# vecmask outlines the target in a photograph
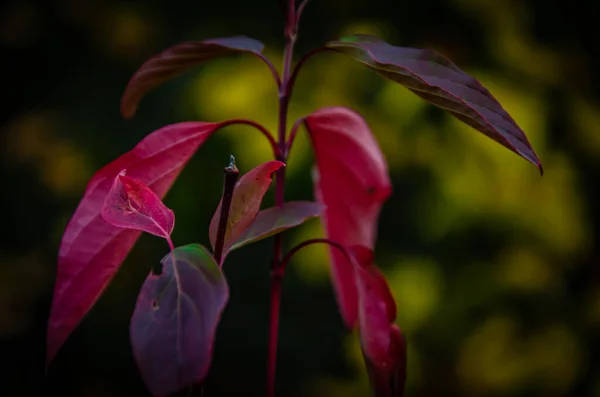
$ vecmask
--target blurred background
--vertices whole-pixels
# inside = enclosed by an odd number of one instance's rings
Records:
[[[396,45],[435,48],[485,84],[524,129],[545,167],[543,178],[532,165],[410,93],[339,54],[321,54],[308,61],[298,80],[290,111],[290,122],[322,106],[343,105],[356,109],[366,118],[387,157],[395,191],[382,210],[376,259],[389,280],[398,305],[398,323],[407,334],[409,367],[406,396],[600,396],[600,213],[599,209],[600,135],[600,38],[594,11],[573,2],[554,0],[313,0],[301,23],[297,55],[348,33],[374,33]],[[282,17],[276,0],[171,1],[167,0],[6,0],[0,7],[0,44],[2,53],[1,164],[3,238],[0,242],[0,396],[148,396],[131,354],[127,328],[137,294],[150,268],[166,254],[166,244],[151,235],[142,237],[101,299],[70,338],[44,376],[45,334],[56,269],[56,257],[62,233],[93,172],[134,146],[145,135],[166,124],[188,120],[218,121],[230,118],[253,118],[275,131],[277,91],[268,70],[254,57],[236,57],[213,61],[149,93],[133,120],[124,121],[119,114],[119,99],[130,76],[147,57],[180,41],[244,34],[266,42],[266,53],[276,65],[281,65]],[[278,396],[368,396],[368,384],[356,335],[344,329],[332,291],[325,247],[315,246],[298,253],[285,276],[277,382]],[[266,361],[269,269],[271,240],[231,253],[225,268],[232,294],[219,329],[214,361],[203,396],[263,396]],[[207,141],[183,172],[164,201],[176,212],[175,244],[208,243],[208,224],[222,192],[222,169],[233,152],[243,173],[269,158],[269,145],[249,127],[229,127]],[[287,199],[312,199],[310,172],[313,158],[304,132],[294,146],[288,168]],[[323,233],[317,220],[285,234],[286,247]]]

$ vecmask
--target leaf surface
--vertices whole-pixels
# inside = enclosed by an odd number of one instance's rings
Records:
[[[404,337],[397,324],[392,324],[390,328],[390,346],[389,353],[393,363],[391,366],[382,368],[374,364],[366,355],[363,348],[363,356],[369,377],[371,387],[374,397],[402,397],[404,393],[406,377],[406,367],[407,363],[406,342]]]
[[[149,274],[141,289],[131,321],[130,334],[133,352],[143,379],[153,396],[159,397],[167,396],[203,380],[207,373],[211,362],[215,333],[223,310],[228,300],[228,286],[225,278],[212,256],[203,246],[196,243],[174,249],[162,259],[163,270],[161,275]]]
[[[231,247],[237,240],[244,230],[250,226],[256,217],[259,211],[262,200],[272,181],[272,174],[286,164],[280,161],[274,160],[260,165],[245,174],[237,181],[233,192],[224,241],[222,256],[223,261]],[[209,236],[213,251],[215,247],[222,204],[222,198],[214,214],[209,227]]]
[[[299,225],[312,218],[317,217],[323,212],[324,208],[321,204],[308,201],[294,201],[284,203],[283,207],[274,207],[259,211],[255,219],[237,238],[230,248],[230,251],[271,236]]]
[[[389,354],[390,344],[390,324],[396,319],[396,305],[390,290],[383,275],[374,263],[374,253],[368,248],[361,246],[355,246],[350,249],[355,260],[359,302],[359,325],[362,348],[366,355],[375,366],[384,368],[392,365],[393,361]]]
[[[395,301],[384,276],[374,262],[374,254],[372,250],[363,246],[352,246],[350,250],[355,267],[359,299],[359,324],[361,348],[369,376],[371,386],[375,397],[402,397],[404,390],[404,384],[406,376],[406,347],[404,338],[398,326],[394,324],[396,317],[396,306]]]
[[[102,207],[116,177],[122,169],[127,169],[129,176],[138,180],[152,189],[160,199],[164,196],[186,163],[207,138],[224,123],[185,122],[164,127],[148,135],[131,150],[97,172],[89,182],[84,195],[66,228],[60,245],[56,281],[48,325],[47,338],[47,364],[51,361],[72,332],[102,293],[131,249],[141,232],[136,230],[118,228],[104,221],[101,216]]]
[[[381,206],[391,193],[392,189],[385,159],[367,124],[357,113],[342,107],[332,107],[318,110],[304,119],[314,149],[316,161],[316,172],[314,172],[314,188],[317,201],[326,206],[321,219],[328,238],[344,246],[363,245],[370,249],[374,248],[377,232],[377,225]],[[329,247],[333,282],[342,317],[349,328],[355,326],[358,314],[358,295],[353,266],[339,250]]]
[[[116,227],[134,229],[144,231],[157,236],[169,239],[173,229],[175,219],[173,211],[166,207],[155,193],[143,183],[125,175],[126,170],[122,170],[115,178],[112,186],[104,202],[101,214],[105,221]]]
[[[479,81],[467,74],[446,58],[431,50],[399,47],[391,45],[374,36],[366,35],[355,35],[327,43],[327,47],[350,56],[387,78],[404,86],[425,100],[447,111],[460,120],[534,164],[543,172],[541,163],[523,131],[488,90]]]
[[[131,118],[135,113],[142,97],[153,88],[171,79],[181,73],[203,62],[237,53],[250,53],[261,56],[264,45],[257,40],[243,36],[234,36],[234,37],[210,39],[197,42],[184,42],[169,48],[147,60],[131,78],[122,97],[121,104],[121,112],[124,118]]]

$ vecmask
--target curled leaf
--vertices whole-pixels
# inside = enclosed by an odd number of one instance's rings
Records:
[[[186,42],[178,44],[148,59],[131,78],[121,99],[121,112],[124,118],[130,118],[135,114],[140,100],[148,91],[183,72],[203,62],[237,53],[250,53],[260,56],[263,49],[263,44],[257,40],[242,36],[211,39],[198,42]]]
[[[313,176],[316,200],[326,206],[321,219],[328,238],[347,247],[354,245],[362,245],[372,249],[375,244],[379,214],[382,204],[389,197],[392,188],[385,159],[372,133],[363,119],[354,111],[341,107],[332,107],[318,110],[305,118],[305,123],[314,149],[316,161],[316,171]],[[334,248],[330,248],[333,281],[339,306],[343,318],[348,327],[354,327],[358,314],[358,294],[353,266],[343,254]]]
[[[286,164],[280,161],[274,160],[260,165],[244,175],[237,181],[233,193],[226,230],[221,261],[223,261],[231,247],[238,239],[241,234],[252,224],[259,211],[262,200],[272,181],[272,174]],[[222,205],[222,199],[214,214],[209,227],[209,237],[214,251]]]
[[[237,238],[230,248],[230,251],[274,235],[286,230],[297,226],[312,218],[317,217],[323,212],[324,208],[321,204],[307,201],[293,201],[285,203],[280,207],[274,207],[259,211],[254,220]]]
[[[425,100],[447,111],[458,119],[479,131],[535,165],[543,172],[541,163],[523,131],[488,90],[479,81],[467,74],[450,61],[434,51],[421,49],[397,47],[389,44],[374,36],[360,34],[327,43],[327,47],[350,56],[383,76],[404,86]]]
[[[127,169],[128,175],[146,185],[160,198],[164,196],[184,166],[199,147],[210,135],[226,123],[185,122],[164,127],[148,135],[130,151],[126,153],[97,172],[89,182],[84,195],[66,228],[60,246],[56,279],[47,332],[47,364],[51,361],[68,337],[100,296],[139,237],[140,231],[116,227],[103,220],[101,214],[102,207],[116,177],[122,169]]]
[[[386,280],[374,262],[374,254],[372,250],[363,246],[352,246],[350,250],[355,267],[359,299],[359,326],[362,352],[370,379],[370,383],[375,397],[399,397],[403,396],[406,374],[406,346],[404,338],[398,326],[393,323],[396,317],[396,305]]]
[[[390,343],[390,325],[396,318],[396,305],[383,274],[379,270],[374,263],[374,255],[371,249],[361,246],[355,246],[350,249],[356,265],[355,272],[358,287],[359,305],[359,325],[362,348],[369,360],[377,367],[385,368],[393,365],[393,360],[389,355]]]
[[[141,230],[152,234],[161,237],[168,239],[173,230],[175,218],[173,211],[166,207],[155,193],[143,183],[125,175],[126,170],[122,170],[115,178],[112,186],[106,198],[101,212],[103,219],[112,225],[117,227]]]
[[[163,270],[160,276],[150,273],[141,289],[131,321],[130,334],[133,352],[143,379],[153,396],[158,397],[167,396],[203,380],[207,373],[211,362],[215,334],[223,310],[228,300],[228,286],[225,278],[211,254],[203,246],[192,244],[174,249],[162,259]]]
[[[380,367],[375,365],[366,355],[363,348],[363,356],[369,377],[371,387],[374,397],[402,397],[404,393],[406,378],[406,370],[407,360],[406,341],[400,329],[395,323],[390,326],[390,343],[389,354],[392,361],[392,365],[388,367]]]

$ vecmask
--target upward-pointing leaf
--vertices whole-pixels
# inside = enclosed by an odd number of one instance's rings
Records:
[[[425,100],[449,112],[454,116],[539,167],[543,173],[541,163],[530,144],[525,134],[501,105],[483,85],[460,69],[450,61],[434,51],[393,46],[371,35],[355,35],[327,43],[327,47],[346,54],[363,63],[380,74],[404,86]]]
[[[149,188],[139,181],[125,175],[126,170],[122,170],[115,178],[112,186],[105,200],[101,213],[104,220],[116,227],[141,230],[166,239],[169,239],[174,226],[175,217],[173,211],[166,207],[155,193]]]
[[[162,259],[163,270],[161,275],[149,274],[140,292],[131,321],[130,334],[133,351],[143,379],[154,397],[167,396],[204,379],[209,368],[212,357],[214,336],[223,310],[228,300],[228,285],[221,271],[210,253],[203,247],[196,243],[174,249]]]
[[[152,189],[160,199],[164,196],[184,166],[202,143],[215,131],[226,123],[185,122],[164,127],[155,131],[146,137],[131,150],[97,172],[92,178],[87,187],[84,195],[66,228],[60,246],[56,281],[47,332],[47,364],[51,361],[74,329],[100,296],[133,246],[141,232],[136,230],[118,228],[104,221],[101,216],[101,210],[115,178],[121,170],[126,169],[129,176],[138,180]]]
[[[264,46],[260,41],[243,36],[233,36],[235,37],[210,39],[198,42],[186,42],[178,44],[152,57],[145,62],[132,77],[123,95],[121,102],[121,112],[124,118],[130,118],[135,114],[139,102],[144,95],[153,88],[183,72],[203,62],[236,53],[251,53],[260,56]]]
[[[242,233],[247,228],[253,223],[259,211],[262,200],[272,181],[272,174],[286,164],[280,161],[274,160],[260,165],[243,175],[237,182],[233,191],[223,247],[221,262],[223,261],[231,247]],[[222,204],[222,199],[214,214],[209,227],[209,236],[213,251],[215,248]]]

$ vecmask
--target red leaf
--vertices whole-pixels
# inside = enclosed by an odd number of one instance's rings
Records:
[[[359,301],[359,320],[361,343],[365,354],[376,367],[383,368],[388,368],[394,363],[389,353],[390,345],[390,323],[394,321],[396,316],[396,305],[383,274],[379,270],[374,263],[374,255],[371,249],[361,246],[355,246],[351,248],[351,253],[356,262],[355,271],[358,289]]]
[[[150,273],[141,289],[131,321],[130,334],[133,352],[143,379],[153,396],[160,397],[169,395],[201,381],[205,378],[212,359],[212,353],[215,333],[223,310],[228,300],[228,285],[213,257],[205,248],[197,243],[177,248],[165,256],[161,262],[164,268],[161,275]]]
[[[163,238],[169,239],[171,233],[173,229],[175,220],[173,211],[166,207],[155,193],[142,183],[132,178],[125,175],[126,170],[122,170],[115,178],[112,186],[105,200],[101,214],[105,221],[116,227],[141,230]]]
[[[319,110],[308,116],[305,121],[315,152],[317,171],[315,175],[315,193],[317,200],[326,206],[322,219],[328,238],[345,246],[362,245],[372,249],[377,235],[377,224],[381,206],[391,193],[391,186],[385,160],[368,126],[358,114],[348,109],[340,107],[333,107]],[[344,322],[351,328],[355,325],[358,313],[358,303],[357,288],[352,265],[344,255],[334,248],[330,248],[333,281]]]
[[[541,163],[530,144],[525,134],[501,105],[483,85],[460,69],[450,61],[434,51],[393,46],[371,35],[355,35],[336,41],[328,42],[327,47],[346,54],[363,63],[380,74],[404,86],[425,100],[449,112],[454,116],[539,167],[543,174]]]
[[[270,186],[272,179],[272,174],[285,164],[281,161],[273,160],[260,165],[241,177],[236,184],[233,193],[224,242],[221,263],[223,261],[231,247],[248,226],[254,221],[259,210],[264,195]],[[212,247],[215,248],[222,202],[222,199],[214,214],[209,227],[209,236]]]
[[[230,248],[230,251],[271,236],[293,227],[297,226],[312,218],[320,215],[323,211],[324,207],[317,203],[306,201],[293,201],[285,203],[282,207],[274,207],[260,211],[254,220],[237,238]]]
[[[140,100],[148,91],[183,72],[199,64],[212,59],[226,56],[236,53],[252,53],[262,57],[263,44],[256,40],[242,36],[233,36],[235,37],[211,39],[198,42],[186,42],[178,44],[148,59],[133,76],[129,82],[121,101],[121,112],[124,118],[131,118],[135,113]]]
[[[394,397],[402,397],[404,392],[406,379],[407,359],[406,340],[399,327],[395,324],[393,324],[390,329],[390,338],[391,342],[390,349],[390,354],[394,361],[394,369],[392,375],[392,388]]]
[[[129,252],[141,232],[140,231],[117,228],[104,221],[101,216],[101,208],[116,176],[122,169],[127,169],[130,177],[137,179],[151,188],[159,198],[164,196],[181,170],[202,143],[217,129],[225,123],[185,122],[164,127],[150,134],[131,150],[97,172],[87,186],[85,194],[65,230],[60,247],[56,280],[47,333],[47,364],[51,361],[74,329],[100,296]]]
[[[375,397],[402,397],[404,393],[406,377],[406,366],[407,362],[406,345],[405,339],[397,325],[393,324],[389,328],[390,336],[390,344],[389,355],[394,364],[389,367],[383,368],[379,367],[372,363],[363,350],[363,354],[372,389]]]

